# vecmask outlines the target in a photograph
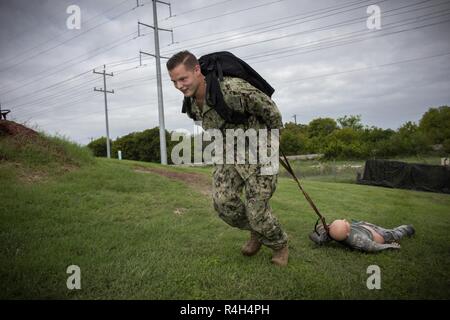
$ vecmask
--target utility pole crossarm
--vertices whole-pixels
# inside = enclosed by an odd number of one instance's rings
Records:
[[[168,5],[170,8],[171,4],[170,3],[161,1],[160,0],[156,0],[156,2]]]
[[[105,90],[103,90],[103,88],[98,89],[95,87],[94,86],[94,91],[105,92]],[[110,91],[106,90],[107,93],[111,93],[114,94],[114,90]]]
[[[143,55],[148,55],[153,57],[156,58],[156,55],[149,53],[141,51],[140,50],[140,55],[145,54]],[[165,59],[169,60],[170,59],[169,57],[161,56],[159,57]]]
[[[95,74],[99,74],[103,75],[104,74],[109,76],[113,76],[113,73],[105,73],[105,71],[101,72],[94,71],[96,70],[94,68],[93,73]]]
[[[169,8],[169,18],[172,17],[171,5],[170,3],[158,0],[155,1],[155,2],[167,5]]]
[[[149,53],[141,51],[140,50],[140,54],[143,54],[151,56],[155,58],[156,58],[156,55]]]
[[[172,44],[176,43],[174,42],[173,29],[169,29],[159,28],[156,21],[155,26],[150,25],[143,23],[139,21],[138,22],[138,37],[140,37],[141,36],[140,31],[140,25],[142,25],[151,28],[156,32],[156,30],[160,31],[158,30],[169,32],[171,33],[171,38]],[[153,9],[156,10],[156,9],[157,8]]]
[[[155,29],[155,27],[151,25],[146,24],[138,21],[138,31],[139,29],[139,25],[142,25],[153,29],[154,31]],[[158,30],[170,32],[174,32],[173,31],[172,29],[168,29],[160,28],[158,26]]]

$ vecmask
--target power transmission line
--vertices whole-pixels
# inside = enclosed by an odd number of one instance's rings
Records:
[[[329,27],[342,26],[349,25],[363,21],[366,21],[367,17],[362,17],[360,18],[352,19],[318,28],[307,30],[297,35],[304,34],[308,34],[313,32],[327,30],[331,28]],[[406,8],[415,5],[410,5],[385,11],[382,16],[385,18],[412,12],[419,10],[424,9],[424,7],[398,13],[392,14],[388,14],[391,12]],[[268,53],[280,52],[284,50],[289,51],[294,51],[296,46],[291,46],[268,51],[259,53],[254,55],[248,56],[245,58],[250,58],[252,59],[257,57],[262,56]],[[349,33],[347,34],[362,33],[367,33],[367,29],[362,29],[362,30]],[[411,18],[400,21],[393,23],[399,23],[413,19],[416,19],[416,17]],[[336,37],[329,37],[324,39],[330,39],[334,41]],[[434,6],[430,6],[425,8],[427,9]],[[385,30],[386,25],[382,28]],[[442,14],[442,10],[438,12]],[[394,24],[391,23],[387,26]],[[424,15],[420,16],[424,18]],[[443,3],[438,4],[442,5]],[[321,39],[320,41],[325,40]]]
[[[307,77],[302,78],[294,80],[285,81],[279,83],[282,84],[286,83],[289,84],[294,84],[298,82],[313,79],[332,76],[363,71],[379,68],[382,68],[402,64],[431,59],[438,58],[444,56],[450,55],[450,52],[429,56],[415,58],[398,61],[396,61],[389,63],[361,68],[347,70],[336,72]],[[122,88],[116,88],[116,93],[120,89],[139,86],[140,85],[134,86],[129,86]],[[145,80],[147,81],[154,80],[154,76],[153,78]],[[139,78],[134,81],[142,80],[142,78]],[[173,100],[169,100],[168,102]],[[110,108],[111,110],[114,108]]]
[[[185,15],[190,13],[208,8],[209,8],[226,3],[235,0],[227,0],[208,5],[202,7],[196,8],[178,13],[179,14],[172,14],[171,17],[164,19],[166,20],[170,18],[177,17],[182,16],[180,15]]]
[[[414,62],[437,58],[446,56],[450,55],[450,52],[443,53],[430,56],[421,57],[392,62],[383,64],[353,69],[340,71],[312,76],[297,79],[288,81],[278,82],[281,84],[295,84],[302,81],[321,78],[326,77],[339,75],[357,72],[365,71],[373,69],[388,67],[396,65]]]
[[[192,25],[193,24],[219,18],[222,17],[228,16],[233,14],[242,12],[250,10],[267,6],[280,2],[284,1],[286,0],[278,0],[274,1],[265,3],[255,6],[229,12],[224,13],[213,17],[210,17],[182,24],[173,26],[172,29],[174,29]]]
[[[410,63],[420,61],[441,57],[445,56],[450,55],[450,51],[445,53],[429,56],[414,58],[404,60],[396,61],[384,64],[362,68],[340,71],[342,72],[337,72],[308,77],[302,78],[294,81],[290,81],[280,82],[281,84],[286,83],[293,84],[297,82],[317,78],[325,77],[355,72],[364,71],[372,69],[388,67],[400,64]],[[64,121],[69,120],[82,118],[89,115],[99,113],[99,110],[91,113],[87,113],[83,112],[83,115],[79,116],[79,115],[69,118],[64,119]],[[148,103],[146,103],[141,105],[121,106],[110,108],[108,110],[113,110],[122,108],[126,108],[127,110],[132,107],[148,106]],[[165,102],[171,102],[180,101],[178,98],[176,99],[172,99]]]
[[[94,66],[94,67],[88,70],[83,72],[76,75],[55,83],[47,87],[40,89],[38,89],[27,94],[19,96],[19,97],[8,100],[8,102],[10,102],[15,101],[34,94],[34,93],[46,91],[54,88],[81,77],[88,74],[91,74],[93,68],[94,69],[99,67],[101,66]],[[129,64],[131,60],[139,60],[139,57],[131,57],[133,58],[123,59],[125,60],[116,61],[112,63],[106,63],[106,66],[114,66],[116,67],[123,64]],[[134,68],[119,70],[112,70],[117,74],[121,74],[133,69],[136,67],[132,67]],[[26,85],[24,85],[20,87],[24,87]]]
[[[249,58],[256,58],[256,56],[249,56],[251,57],[246,57]],[[131,58],[134,59],[136,58]],[[395,10],[396,10],[396,9],[395,8]]]
[[[4,95],[6,92],[3,92]],[[354,4],[353,2],[352,5]]]
[[[370,37],[363,38],[346,41],[341,41],[331,45],[320,47],[320,43],[318,48],[302,52],[285,55],[279,55],[273,58],[253,62],[253,64],[256,64],[282,58],[304,54],[318,51],[331,48],[336,47],[342,46],[359,42],[387,36],[420,29],[440,24],[449,22],[450,20],[445,20],[438,22],[429,24],[415,27],[412,27],[408,29],[386,33],[379,35],[373,35]],[[258,58],[264,57],[269,55],[259,56]],[[250,60],[254,58],[248,58],[248,59],[244,57],[244,59]],[[332,42],[337,42],[335,41],[329,41]]]
[[[136,39],[136,37],[128,38],[136,33],[135,31],[110,43],[106,46],[112,46],[106,49],[102,48],[98,48],[87,53],[83,55],[86,55],[96,51],[101,50],[101,51],[93,55],[91,55],[84,59],[78,62],[79,63],[86,61],[102,53],[112,50],[112,49]],[[79,59],[79,57],[75,57],[75,58],[65,61],[61,63],[56,66],[57,67],[64,65],[67,65],[66,67],[57,70],[46,75],[27,82],[18,87],[0,93],[2,95],[15,91],[23,87],[37,82],[50,76],[72,67],[72,65],[68,65],[67,64],[75,60]],[[44,71],[37,74],[39,75],[48,71]],[[55,67],[51,68],[54,69]]]
[[[306,31],[303,31],[299,32],[292,33],[285,35],[271,38],[253,42],[235,46],[227,48],[227,50],[231,50],[239,48],[246,47],[252,45],[264,43],[274,41],[278,41],[278,40],[287,38],[304,34],[305,32]],[[382,30],[386,30],[386,26],[389,26],[393,24],[387,24],[389,25],[384,25]],[[417,19],[417,16],[413,18],[405,19],[404,21],[410,20],[413,19]],[[366,29],[368,28],[361,30],[367,33],[371,32]],[[334,36],[332,37],[327,37],[334,40],[336,37]],[[356,32],[351,32],[347,34],[352,34]],[[360,31],[355,31],[358,32],[362,32]]]
[[[39,115],[44,114],[45,111],[53,110],[55,107],[54,105],[53,107],[41,108],[37,110],[32,110],[31,112],[27,110],[24,114],[20,114],[17,116],[21,117],[20,116],[26,117],[24,116],[31,118],[35,116],[35,115]],[[94,96],[94,94],[92,93],[87,96],[79,97],[76,99],[72,101],[70,101],[70,106],[76,105],[78,103],[83,102],[88,100],[92,100],[92,99]],[[58,107],[58,111],[59,110],[63,108]]]
[[[29,83],[26,84],[31,84],[35,82],[33,81]],[[8,92],[10,91],[7,91],[7,92],[3,92],[3,94],[7,93]],[[43,79],[41,78],[37,79],[39,80]],[[13,88],[12,92],[14,90]],[[132,59],[134,59],[133,57]],[[65,61],[64,63],[66,63]],[[120,40],[120,39],[119,38],[119,40]],[[58,72],[59,72],[59,71],[58,70]]]
[[[450,55],[450,52],[429,56],[415,58],[398,61],[396,61],[389,63],[373,66],[348,70],[326,74],[319,75],[307,77],[289,81],[280,82],[280,84],[286,83],[289,85],[298,82],[312,79],[325,77],[338,75],[343,74],[363,71],[372,69],[381,68],[402,64],[425,60],[432,59],[444,56]],[[170,100],[165,102],[178,101],[178,99],[174,100]],[[110,108],[110,110],[114,110],[116,108]],[[74,118],[81,118],[78,116]],[[154,80],[153,78],[148,80]],[[124,89],[122,88],[116,88],[119,89]],[[139,78],[135,80],[140,80]],[[143,105],[148,105],[147,103]],[[69,107],[73,105],[71,104]],[[133,86],[128,86],[131,87]],[[85,114],[87,113],[82,113]]]
[[[157,104],[157,101],[153,100],[152,101],[148,101],[145,103],[140,104],[136,105],[124,105],[126,106],[120,105],[118,106],[108,107],[109,112],[110,111],[124,109],[128,110],[136,108],[147,107],[152,104],[156,102]],[[93,111],[93,112],[86,113],[88,112],[83,112],[82,115],[78,115],[71,117],[62,119],[60,120],[64,123],[70,122],[72,120],[76,120],[90,116],[94,114],[98,114],[103,112],[101,111]],[[167,102],[178,102],[181,100],[177,99],[171,99],[166,101]],[[65,108],[73,106],[74,105],[68,105],[63,107],[65,107]],[[59,119],[58,122],[60,122]],[[45,125],[45,120],[44,123]]]
[[[270,30],[255,32],[256,31],[279,25],[286,24],[287,22],[278,23],[273,25],[255,29],[234,36],[218,38],[213,41],[205,41],[196,44],[198,45],[190,48],[190,50],[203,47],[209,47],[215,44],[222,44],[225,42],[234,40],[245,37],[245,34],[250,33],[254,36],[255,35],[303,23],[314,21],[335,15],[347,12],[365,7],[366,6],[361,6],[352,8],[333,13],[305,21],[298,22],[283,26],[279,28],[274,28]],[[308,30],[302,31],[296,34],[292,34],[283,36],[278,36],[271,39],[262,40],[261,42],[255,42],[244,44],[238,46],[225,48],[221,48],[221,50],[230,50],[254,44],[272,41],[291,36],[303,35],[319,31],[330,29],[333,27],[343,26],[358,22],[367,20],[367,15],[365,17],[347,20],[346,21],[332,24],[326,26]],[[418,5],[430,1],[428,0],[423,1],[411,4],[390,10],[384,11],[383,15],[385,18],[387,12],[391,12]],[[394,14],[387,15],[388,17],[392,16],[430,8],[439,5],[447,4],[443,2],[438,4],[432,5]],[[333,8],[331,9],[304,17],[295,19],[290,21],[296,21],[315,16],[342,8]],[[178,51],[175,49],[164,53],[164,54],[169,55]],[[382,0],[374,4],[378,4],[388,0]],[[359,2],[350,4],[349,6],[361,3]],[[367,31],[365,28],[363,31]],[[292,46],[288,47],[292,49]]]
[[[263,7],[277,3],[281,2],[286,0],[277,0],[275,1],[274,1],[258,5],[234,11],[229,12],[219,15],[202,19],[183,24],[173,26],[172,29],[174,29],[179,28],[198,23],[214,19],[225,16],[250,10],[257,8]]]
[[[266,51],[259,54],[242,57],[248,60],[258,59],[263,57],[272,56],[279,57],[286,53],[298,51],[302,49],[307,49],[314,48],[310,50],[303,51],[298,54],[308,53],[322,50],[367,40],[374,38],[384,37],[393,34],[404,32],[411,30],[415,30],[416,28],[407,29],[399,31],[387,33],[386,30],[393,29],[403,26],[409,25],[411,22],[397,25],[392,25],[392,27],[385,27],[382,34],[371,34],[364,30],[349,33],[333,37],[323,38],[309,43],[301,44],[295,46]],[[447,14],[429,18],[427,19],[432,19],[450,14],[448,12]],[[262,61],[269,61],[273,59],[266,59]],[[292,56],[297,54],[286,55],[287,56]]]
[[[89,73],[90,73],[91,70],[90,70],[78,74],[62,81],[56,83],[44,88],[36,90],[24,95],[21,95],[19,98],[7,100],[10,102],[15,101],[22,98],[32,95],[35,93],[42,91],[44,91],[51,88],[54,88],[63,83],[69,82],[73,80],[83,76]]]
[[[71,120],[76,120],[96,114],[100,113],[99,111],[95,111],[97,112],[85,113],[82,115],[74,117],[62,119],[57,123],[61,123],[65,124],[71,122]],[[393,90],[396,92],[404,91],[406,89],[413,88],[415,89],[430,85],[429,82],[425,82],[427,83],[420,84],[416,84],[402,87],[402,88]],[[127,106],[118,106],[114,108],[110,108],[110,110],[116,110],[125,108],[128,109],[134,107],[146,107],[149,105],[147,104],[141,104],[143,105]],[[381,97],[388,96],[392,94],[392,92],[388,92],[390,93],[382,94],[377,93],[375,94],[364,98],[371,99],[374,97]],[[44,126],[50,124],[50,123],[44,121],[44,123],[39,124]]]
[[[15,106],[15,110],[24,106],[33,104],[34,105],[39,104],[46,103],[46,107],[49,107],[48,101],[51,101],[51,104],[58,104],[58,101],[53,99],[62,99],[60,98],[66,99],[72,96],[76,96],[78,98],[80,93],[85,92],[84,88],[90,87],[92,82],[97,81],[97,79],[92,79],[87,81],[86,81],[75,86],[72,86],[55,94],[49,94],[51,95],[44,96],[34,100],[30,100],[24,103]],[[128,82],[139,81],[143,79],[147,79],[149,77],[142,77],[144,78],[130,79],[124,81],[115,83],[116,85],[125,82],[130,83]],[[133,69],[128,69],[121,72],[123,73],[127,71],[131,71]],[[69,91],[69,95],[65,94]],[[155,79],[155,77],[152,78]],[[134,69],[137,67],[133,68]]]
[[[251,28],[260,25],[262,25],[273,22],[279,22],[279,21],[291,18],[296,17],[312,14],[315,12],[330,9],[329,11],[340,9],[356,4],[369,1],[370,0],[360,0],[356,1],[352,0],[352,4],[342,3],[337,6],[333,6],[314,10],[304,13],[297,14],[278,18],[258,23],[253,23],[248,26],[243,26],[218,32],[209,32],[205,34],[191,38],[178,40],[178,43],[184,43],[189,42],[193,40],[202,39],[209,37],[214,37],[214,39],[218,39],[216,37],[217,35],[231,32],[236,31],[240,31],[240,32],[244,29]],[[202,44],[206,42],[204,41],[199,43]],[[262,28],[258,28],[258,30],[260,29]],[[297,18],[300,19],[302,18]],[[296,20],[298,19],[293,19]],[[264,28],[266,27],[261,27]]]
[[[335,41],[324,42],[318,45],[324,46],[324,45],[333,43],[334,44],[339,44],[343,45],[344,43],[345,42],[341,40],[343,39],[339,39]],[[281,54],[284,54],[282,53],[277,53],[272,55],[276,55],[278,57],[280,57]],[[330,47],[328,47],[323,47],[319,49],[326,49]],[[132,59],[138,59],[136,58],[130,58],[128,61]],[[403,30],[400,32],[409,31],[407,30]],[[265,56],[259,56],[261,57],[257,57],[257,58],[261,58]],[[130,70],[134,69],[136,68],[132,68]],[[253,58],[251,57],[250,59],[253,59],[254,57]],[[258,61],[258,63],[260,62],[262,61]],[[348,43],[349,42],[345,43],[348,44]],[[435,18],[437,17],[432,17]],[[425,26],[420,26],[423,27]],[[125,71],[127,70],[126,68]],[[440,23],[442,23],[441,21]],[[396,27],[398,27],[397,25]],[[271,31],[273,31],[272,29]],[[266,61],[268,61],[267,59]],[[342,42],[339,42],[340,41]],[[120,65],[120,62],[119,63]]]
[[[135,58],[130,58],[133,59],[137,59]],[[396,9],[395,8],[395,10],[396,10]],[[253,59],[253,56],[252,57]]]
[[[70,32],[72,32],[72,30],[67,30],[55,36],[51,39],[34,46],[26,50],[21,53],[15,55],[2,61],[3,65],[10,61],[17,59],[19,57],[23,56],[24,54],[34,50],[42,46],[55,40],[55,38],[58,38]],[[83,24],[87,24],[92,21],[96,20],[99,16],[101,16],[114,9],[120,6],[126,2],[131,1],[129,0],[125,0],[115,5],[95,16],[88,19],[87,21],[83,22]]]
[[[62,97],[66,98],[68,97],[67,92],[71,94],[72,95],[76,95],[80,93],[79,89],[83,89],[85,92],[84,88],[90,87],[92,82],[97,81],[97,79],[91,79],[65,89],[59,89],[60,91],[56,93],[51,93],[53,94],[43,96],[33,100],[29,100],[23,103],[17,104],[15,107],[15,109],[23,108],[24,106],[32,104],[34,105],[39,103],[51,101],[56,98],[60,98]]]
[[[194,49],[199,48],[213,44],[222,43],[225,41],[230,41],[245,37],[246,37],[246,34],[251,35],[255,35],[299,24],[304,23],[303,21],[291,24],[278,28],[265,31],[257,32],[264,29],[289,23],[295,21],[301,20],[323,14],[329,12],[339,10],[362,2],[366,2],[369,0],[364,0],[344,6],[331,7],[331,9],[323,11],[319,11],[318,13],[305,13],[287,17],[275,19],[270,21],[269,22],[277,22],[274,24],[270,25],[253,29],[248,31],[242,32],[242,29],[249,28],[245,27],[237,28],[217,33],[212,33],[215,35],[239,30],[241,32],[237,35],[225,36],[220,38],[214,37],[214,40],[203,41],[195,44],[189,45],[190,50]],[[335,13],[329,15],[306,21],[307,22],[318,20],[326,17],[342,13],[349,12],[366,6],[359,6],[361,7],[352,8]],[[204,38],[205,36],[202,37],[197,37],[186,40],[179,40],[178,43],[183,43],[183,48],[187,45],[185,43],[199,38]],[[293,17],[297,17],[302,16],[301,18],[297,18],[288,20],[283,22],[279,22],[287,18]],[[262,24],[267,24],[268,22],[263,22],[265,23],[253,24],[249,27],[251,27]],[[376,3],[379,3],[390,0],[382,0]],[[178,49],[174,49],[169,52],[176,52]],[[311,12],[316,12],[319,10],[315,10]],[[211,35],[210,33],[207,37]]]
[[[0,70],[0,73],[11,69],[29,60],[39,56],[52,50],[61,46],[66,43],[75,39],[111,21],[127,13],[132,11],[134,9],[128,9],[128,10],[110,19],[84,31],[72,37],[61,42],[56,45],[41,51],[35,54],[16,63]]]
[[[53,103],[53,107],[52,105],[48,105],[44,108],[37,111],[31,112],[31,115],[42,113],[42,111],[46,111],[57,108],[57,112],[58,111],[74,106],[76,103],[87,100],[92,98],[91,96],[85,97],[79,97],[80,92],[75,92],[73,95],[77,98],[72,101],[64,101],[64,103],[62,106],[59,102]],[[136,87],[140,85],[134,85],[115,89],[115,93],[117,93],[118,89],[122,89],[130,87]],[[18,117],[25,115],[25,113],[28,117],[30,114],[28,111],[24,111],[24,113],[19,113]],[[149,78],[148,81],[157,79],[154,77],[150,79]],[[133,79],[133,81],[140,80],[138,79]],[[97,81],[97,79],[93,79],[93,81]],[[140,81],[142,82],[147,81],[147,80],[143,80],[145,81]],[[87,86],[90,87],[89,83]],[[110,110],[110,108],[107,109]]]

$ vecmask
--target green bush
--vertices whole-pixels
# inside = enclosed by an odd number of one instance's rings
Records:
[[[99,157],[105,157],[107,156],[106,137],[101,137],[97,139],[90,142],[87,146],[92,152],[94,156]]]
[[[154,128],[145,130],[141,132],[134,132],[116,139],[112,144],[112,157],[117,158],[118,151],[120,150],[122,155],[122,159],[160,163],[160,144],[159,127]],[[171,142],[170,133],[166,130],[166,138],[168,162],[171,163],[170,156],[173,146],[179,142]]]
[[[422,117],[419,123],[420,130],[424,133],[428,140],[429,144],[442,144],[445,140],[450,138],[450,107],[446,106],[442,106],[438,108],[430,108]]]

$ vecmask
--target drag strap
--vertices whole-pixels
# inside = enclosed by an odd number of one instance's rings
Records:
[[[280,162],[282,165],[290,174],[297,183],[299,187],[306,199],[309,203],[315,212],[319,217],[319,218],[328,234],[329,231],[328,226],[325,221],[325,218],[322,216],[312,200],[306,192],[302,187],[291,166],[287,158],[281,148],[279,149],[284,159],[284,161],[280,156]]]

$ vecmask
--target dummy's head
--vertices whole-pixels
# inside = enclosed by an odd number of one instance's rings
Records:
[[[329,233],[330,237],[337,241],[342,241],[346,239],[349,236],[350,232],[350,226],[349,222],[344,219],[337,219],[339,220],[334,220],[329,226]]]

